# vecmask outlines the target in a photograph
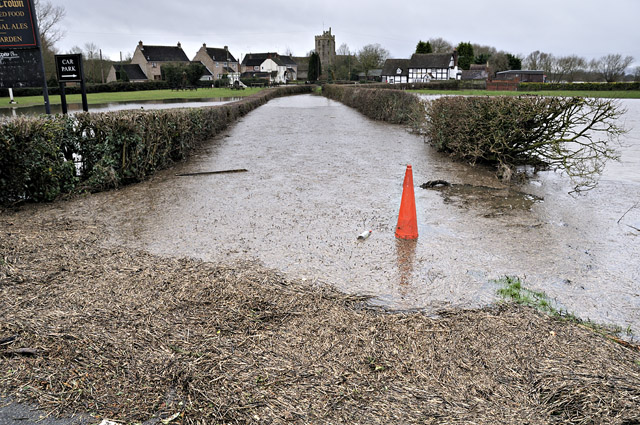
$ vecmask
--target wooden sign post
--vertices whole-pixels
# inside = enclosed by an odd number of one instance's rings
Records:
[[[82,55],[80,54],[69,54],[67,55],[55,55],[56,69],[58,79],[60,86],[61,99],[63,114],[67,114],[67,108],[65,88],[67,82],[79,82],[81,86],[83,110],[88,113],[88,106],[83,68]]]

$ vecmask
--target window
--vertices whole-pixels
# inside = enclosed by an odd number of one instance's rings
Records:
[[[400,75],[398,74],[402,74],[402,70],[401,68],[397,68],[396,73],[396,74]]]
[[[153,62],[152,64],[152,68],[157,68],[157,63]]]

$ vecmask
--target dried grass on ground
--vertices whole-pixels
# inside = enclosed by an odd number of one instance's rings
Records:
[[[218,265],[187,259],[168,259],[128,250],[100,247],[100,227],[74,221],[44,221],[34,212],[0,214],[0,340],[16,335],[16,339],[0,346],[0,388],[18,399],[30,399],[56,414],[79,412],[131,422],[181,413],[175,422],[218,424],[294,424],[529,423],[640,423],[640,353],[614,343],[582,327],[552,319],[529,309],[503,306],[471,311],[449,311],[434,319],[421,314],[387,314],[362,308],[362,300],[322,288],[311,288],[253,264]],[[35,350],[33,357],[16,353],[21,347]]]

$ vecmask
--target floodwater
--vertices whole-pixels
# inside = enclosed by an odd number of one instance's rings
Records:
[[[495,301],[498,285],[491,280],[507,275],[520,276],[531,290],[545,291],[561,307],[586,319],[640,329],[640,106],[640,101],[625,101],[627,126],[635,129],[625,137],[621,163],[610,163],[597,189],[575,198],[567,193],[572,189],[567,177],[550,172],[537,175],[528,183],[512,188],[502,185],[490,170],[453,162],[427,145],[421,137],[408,133],[404,128],[371,121],[350,108],[322,97],[306,95],[276,99],[252,112],[185,163],[159,173],[149,181],[112,192],[97,194],[68,203],[56,203],[54,214],[95,217],[109,224],[109,241],[167,256],[192,257],[219,263],[247,258],[315,284],[331,284],[346,292],[373,295],[372,303],[394,309],[424,309],[433,313],[442,308],[483,306]],[[394,237],[406,165],[412,164],[419,232],[417,241],[400,241]],[[440,178],[455,185],[427,190],[419,187],[422,183]],[[175,174],[228,170],[247,169],[241,173],[199,175],[180,177]],[[355,240],[365,230],[373,230],[367,241]]]
[[[241,98],[203,98],[201,99],[172,99],[156,100],[115,102],[89,105],[89,112],[103,112],[125,110],[135,110],[144,109],[148,110],[157,109],[192,108],[211,106],[223,104],[239,100]],[[0,117],[14,117],[20,115],[40,115],[46,113],[44,105],[35,105],[37,106],[6,108],[0,108]],[[83,112],[82,103],[70,103],[68,106],[68,113],[72,114],[74,113]],[[62,114],[62,109],[61,105],[51,105],[51,114]]]

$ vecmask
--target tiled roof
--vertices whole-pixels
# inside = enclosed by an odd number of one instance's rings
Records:
[[[147,61],[152,62],[189,62],[189,59],[181,47],[177,46],[156,46],[142,45],[142,52]]]
[[[206,50],[207,54],[215,61],[237,62],[233,56],[228,49],[218,48],[211,48],[207,47]]]
[[[297,66],[297,64],[295,60],[294,60],[292,56],[280,56],[280,58],[285,65],[288,66]]]
[[[270,58],[274,60],[279,57],[278,53],[274,52],[268,52],[266,53],[249,53],[243,58],[242,64],[246,66],[256,66],[262,64],[265,60]],[[251,64],[255,63],[255,65]]]
[[[461,73],[461,79],[464,80],[486,80],[488,77],[488,73],[485,67],[482,69],[478,69],[462,70]]]
[[[127,78],[131,81],[136,80],[146,80],[148,79],[138,64],[113,64],[114,67],[117,74],[120,73],[119,79],[123,79],[122,72],[126,73]]]
[[[297,64],[299,73],[300,72],[304,72],[308,71],[308,67],[309,57],[293,57],[293,59]]]

